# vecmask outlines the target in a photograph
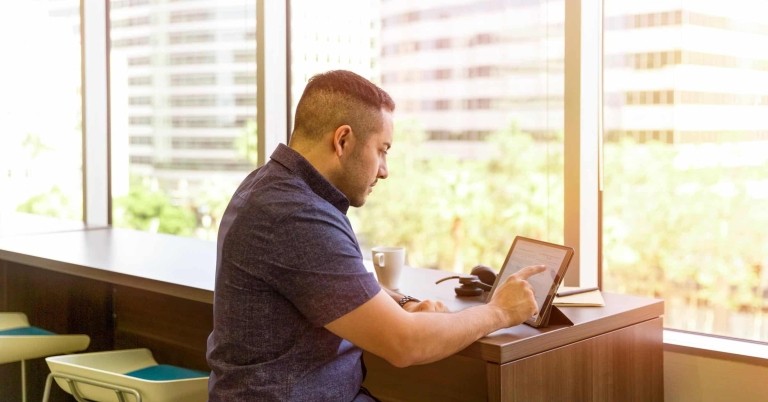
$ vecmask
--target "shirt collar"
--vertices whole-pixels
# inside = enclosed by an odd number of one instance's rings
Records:
[[[291,148],[284,144],[280,143],[271,155],[270,159],[282,165],[287,169],[299,177],[319,196],[327,201],[345,215],[349,208],[349,201],[345,195],[334,186],[323,176],[303,156]]]

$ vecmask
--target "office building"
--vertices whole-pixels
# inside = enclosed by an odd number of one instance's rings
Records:
[[[449,2],[433,1],[387,1],[382,3],[382,82],[400,102],[399,115],[403,118],[417,115],[432,141],[454,140],[477,141],[513,122],[524,131],[541,136],[549,136],[563,128],[563,60],[564,4],[563,0],[543,1],[487,1],[480,7],[470,0]],[[764,59],[768,33],[768,25],[749,13],[750,7],[740,7],[724,2],[606,1],[604,50],[605,134],[609,142],[631,137],[642,142],[689,143],[764,140],[768,138],[768,121],[764,117],[768,101],[768,60]]]
[[[127,154],[117,156],[112,164],[118,181],[127,180],[128,174],[155,178],[159,187],[182,196],[188,187],[198,187],[208,183],[236,181],[252,168],[246,145],[248,130],[255,131],[256,111],[256,50],[255,3],[235,0],[224,1],[177,2],[173,1],[110,1],[111,75],[112,142],[115,149],[127,149]],[[121,195],[119,181],[115,191]]]

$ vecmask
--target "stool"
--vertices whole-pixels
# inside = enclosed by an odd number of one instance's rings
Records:
[[[47,402],[50,394],[50,389],[53,379],[65,391],[73,395],[78,402],[90,401],[107,402],[140,402],[144,401],[159,402],[207,402],[209,372],[195,370],[157,363],[148,349],[140,348],[123,350],[87,353],[48,357],[46,361],[51,371],[47,379],[43,398],[43,402]]]
[[[0,316],[0,364],[19,361],[21,365],[21,383],[22,401],[26,402],[26,377],[25,360],[79,351],[86,349],[91,341],[87,335],[61,335],[39,328],[31,326],[25,314],[18,312],[2,312]]]

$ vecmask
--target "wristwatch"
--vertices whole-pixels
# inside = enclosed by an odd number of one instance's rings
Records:
[[[398,302],[398,304],[402,307],[404,307],[405,304],[412,301],[414,302],[418,302],[422,301],[418,299],[411,296],[403,296]]]

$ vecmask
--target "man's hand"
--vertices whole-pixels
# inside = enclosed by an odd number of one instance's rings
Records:
[[[513,274],[498,288],[490,302],[473,306],[456,312],[438,313],[447,310],[443,303],[436,301],[408,302],[401,308],[397,302],[403,295],[383,289],[374,297],[348,313],[325,325],[328,330],[367,351],[381,357],[397,368],[434,362],[445,358],[465,348],[477,340],[496,330],[522,323],[537,311],[537,305],[528,278],[545,270],[545,266],[531,266]]]
[[[546,269],[544,265],[535,265],[526,267],[509,276],[494,293],[493,298],[487,303],[500,309],[505,316],[509,327],[517,325],[525,321],[535,314],[538,310],[538,306],[536,302],[532,288],[527,281],[528,278],[542,272]]]
[[[449,312],[448,308],[440,301],[432,300],[423,300],[425,301],[416,302],[414,301],[406,303],[403,307],[403,309],[409,312]]]

